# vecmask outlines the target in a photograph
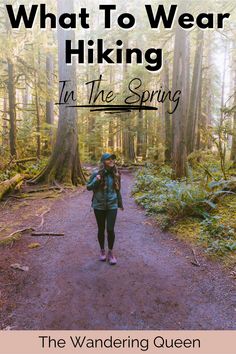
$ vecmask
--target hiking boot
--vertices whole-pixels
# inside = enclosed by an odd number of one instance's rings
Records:
[[[110,249],[108,252],[107,258],[110,265],[114,265],[118,262],[117,261],[112,251]]]
[[[101,249],[99,260],[102,261],[106,261],[106,254],[104,249]]]

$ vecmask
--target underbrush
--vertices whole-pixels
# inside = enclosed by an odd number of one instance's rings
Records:
[[[164,230],[169,230],[175,233],[181,237],[189,240],[194,243],[199,243],[205,247],[207,253],[213,255],[222,256],[235,254],[236,248],[236,221],[235,219],[236,193],[232,192],[229,187],[232,183],[232,179],[226,180],[221,179],[218,170],[215,171],[217,177],[213,176],[213,172],[202,174],[200,178],[199,171],[192,170],[188,178],[181,180],[174,180],[171,178],[172,172],[168,166],[156,167],[150,164],[136,172],[136,181],[132,192],[136,202],[146,209],[147,213],[155,215],[160,226]]]
[[[46,166],[48,160],[47,158],[39,160],[26,162],[17,164],[18,163],[11,162],[5,165],[3,169],[1,170],[0,168],[0,182],[4,181],[11,178],[17,174],[18,173],[19,173],[32,177],[36,175]]]

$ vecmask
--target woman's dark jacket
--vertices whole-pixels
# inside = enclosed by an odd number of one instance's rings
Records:
[[[100,185],[100,180],[97,180],[96,177],[99,173],[99,171],[98,170],[92,173],[91,177],[87,183],[87,190],[92,191],[93,191],[92,206],[94,209],[105,210],[121,208],[123,208],[122,197],[120,191],[115,190],[113,186],[113,177],[112,173],[109,172],[111,171],[105,169],[104,174],[105,172],[105,188],[101,188]]]

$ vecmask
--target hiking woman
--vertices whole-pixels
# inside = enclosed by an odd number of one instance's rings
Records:
[[[123,209],[122,197],[120,192],[121,186],[121,179],[120,174],[115,163],[116,156],[114,154],[104,153],[101,158],[102,167],[97,171],[92,174],[87,184],[87,188],[89,191],[93,191],[92,206],[94,210],[98,228],[98,240],[100,247],[100,255],[99,259],[102,261],[108,261],[110,265],[115,265],[117,261],[113,253],[113,249],[115,238],[115,234],[114,230],[118,208]],[[104,244],[105,244],[105,224],[107,229],[108,252],[106,256]]]

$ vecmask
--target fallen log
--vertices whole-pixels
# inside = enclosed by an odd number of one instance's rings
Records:
[[[1,170],[5,171],[6,169],[15,164],[18,165],[22,164],[27,162],[36,161],[39,159],[36,157],[23,158],[23,159],[14,160],[14,157],[11,157],[9,161],[1,168]]]
[[[15,160],[12,161],[12,162],[17,164],[22,163],[30,162],[35,161],[39,160],[38,159],[37,157],[28,157],[30,158],[26,158]]]
[[[144,167],[145,165],[145,163],[131,163],[131,166],[140,167]],[[127,167],[129,167],[128,164]],[[125,165],[124,164],[124,166],[125,166]]]
[[[224,197],[224,196],[231,195],[235,195],[236,193],[236,180],[234,179],[227,181],[227,183],[222,190],[217,192],[213,193],[212,197],[210,199],[211,201],[216,202],[220,199]]]
[[[16,186],[24,179],[24,175],[20,174],[17,174],[12,178],[8,180],[4,181],[0,183],[0,200],[2,200],[2,199],[6,194],[15,189]]]

